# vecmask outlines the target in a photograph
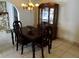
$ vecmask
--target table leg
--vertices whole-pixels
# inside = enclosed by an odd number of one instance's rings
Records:
[[[44,58],[44,54],[43,45],[41,42],[41,48],[42,58]]]
[[[50,40],[48,38],[48,52],[50,55]]]

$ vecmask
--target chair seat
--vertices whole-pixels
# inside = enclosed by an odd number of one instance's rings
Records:
[[[18,38],[18,42],[21,44],[25,44],[24,45],[29,43],[32,42],[28,39],[30,38],[25,37],[27,36],[22,35]]]

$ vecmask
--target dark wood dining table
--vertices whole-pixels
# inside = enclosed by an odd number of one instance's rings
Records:
[[[31,28],[31,31],[28,27],[27,29],[27,25],[26,27],[22,27],[22,34],[28,38],[33,41],[41,36],[40,32],[38,32],[36,28],[33,30]]]
[[[30,31],[27,26],[24,27],[22,27],[22,34],[27,37],[31,40],[33,41],[37,38],[41,36],[41,32],[38,31],[36,27],[34,30]],[[15,39],[14,30],[12,29],[11,31],[12,43],[14,46]]]

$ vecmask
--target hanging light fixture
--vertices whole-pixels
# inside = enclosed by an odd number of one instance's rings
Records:
[[[40,5],[38,3],[34,4],[33,4],[31,0],[28,0],[28,3],[27,4],[23,3],[20,5],[24,8],[23,9],[29,10],[33,10],[35,8],[33,7],[38,7]]]

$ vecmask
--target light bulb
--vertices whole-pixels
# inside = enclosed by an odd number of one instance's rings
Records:
[[[21,6],[24,7],[27,5],[23,3],[22,2]]]
[[[37,3],[34,5],[37,7],[40,5]]]
[[[28,5],[34,7],[34,4],[30,2]]]
[[[31,8],[29,7],[26,9],[31,10]]]

